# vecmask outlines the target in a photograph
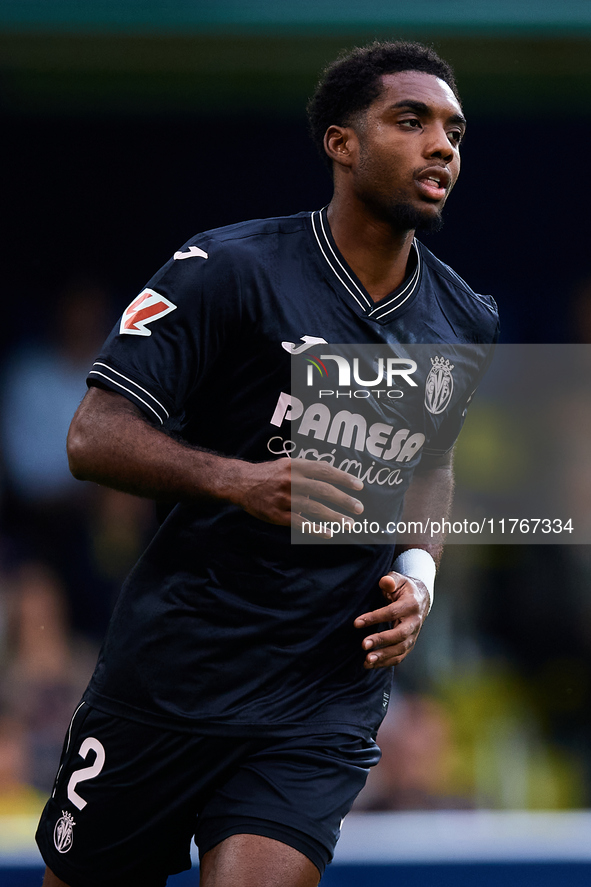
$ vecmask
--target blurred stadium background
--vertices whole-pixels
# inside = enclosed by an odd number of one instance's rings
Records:
[[[463,173],[446,213],[445,229],[426,243],[481,292],[492,292],[501,307],[504,343],[591,343],[591,288],[588,157],[591,140],[591,3],[525,0],[384,2],[252,0],[0,0],[0,88],[3,211],[0,215],[2,262],[0,530],[0,887],[39,884],[40,863],[30,836],[51,781],[69,713],[88,677],[119,583],[154,526],[150,505],[72,481],[65,470],[64,430],[84,390],[85,370],[116,317],[152,273],[194,232],[244,219],[317,208],[328,200],[331,185],[306,134],[304,107],[319,71],[340,49],[375,39],[408,38],[431,42],[455,67],[469,122]],[[385,756],[346,824],[336,860],[324,880],[329,885],[443,884],[574,885],[591,883],[591,681],[591,550],[587,545],[448,546],[438,584],[437,599],[417,650],[398,672],[397,690],[380,738]],[[485,397],[476,407],[491,434],[469,433],[463,483],[485,491],[504,479],[490,476],[483,453],[492,438],[514,433]],[[548,407],[548,422],[562,422],[568,460],[587,450],[591,423],[586,379],[582,397],[558,418]],[[571,485],[574,509],[589,521],[591,477],[579,474]],[[193,884],[188,874],[170,882]]]

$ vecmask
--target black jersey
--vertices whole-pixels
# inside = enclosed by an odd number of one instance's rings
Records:
[[[289,529],[261,522],[234,505],[202,501],[176,505],[123,586],[87,697],[97,708],[152,724],[165,723],[182,729],[243,734],[343,731],[365,736],[374,734],[386,709],[392,669],[363,669],[362,634],[352,626],[357,615],[384,605],[377,581],[392,567],[391,545],[292,546]],[[338,251],[329,230],[325,210],[276,219],[252,221],[211,231],[189,240],[153,278],[124,313],[89,374],[88,384],[101,384],[129,398],[156,423],[191,444],[254,462],[276,458],[277,412],[290,387],[290,357],[317,343],[491,343],[497,336],[498,322],[494,300],[478,295],[416,240],[413,245],[414,267],[408,279],[392,294],[375,304]],[[438,441],[425,442],[436,452],[451,448],[461,425],[461,409],[441,427]],[[472,379],[454,402],[470,398]]]

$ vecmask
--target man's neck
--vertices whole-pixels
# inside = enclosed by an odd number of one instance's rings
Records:
[[[364,286],[374,302],[379,301],[397,288],[406,279],[408,262],[414,234],[414,230],[396,231],[386,222],[377,219],[361,204],[349,205],[348,201],[339,197],[335,194],[328,208],[328,216],[331,232],[338,248],[350,267]]]

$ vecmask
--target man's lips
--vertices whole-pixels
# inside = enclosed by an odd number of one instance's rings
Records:
[[[451,175],[447,168],[438,166],[434,166],[422,170],[415,175],[415,180],[420,191],[425,197],[434,200],[439,200],[444,199],[451,184]]]

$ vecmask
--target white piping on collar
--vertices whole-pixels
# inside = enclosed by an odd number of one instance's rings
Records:
[[[413,238],[413,244],[417,257],[417,265],[413,274],[405,288],[388,301],[375,306],[370,310],[371,303],[366,294],[359,286],[339,258],[332,246],[324,225],[323,210],[318,210],[311,214],[312,229],[318,245],[327,263],[337,278],[369,318],[378,315],[378,319],[398,309],[413,295],[420,277],[421,265],[421,258],[418,246]],[[316,215],[320,220],[321,237],[317,228]],[[347,279],[345,280],[339,271],[339,267]],[[391,308],[387,307],[395,303]],[[385,312],[383,308],[389,308]]]
[[[362,310],[367,310],[365,306],[360,300],[355,293],[347,284],[340,275],[327,254],[324,248],[316,227],[315,217],[318,212],[322,221],[321,211],[317,211],[311,214],[312,228],[319,247],[327,263],[337,278],[354,299]],[[326,241],[332,252],[332,247],[327,239]],[[323,231],[324,236],[326,236]]]
[[[340,267],[350,283],[355,289],[368,308],[371,306],[371,301],[351,276],[348,270],[340,260],[332,246],[324,224],[324,219],[321,210],[320,213],[320,223],[325,241],[335,261]]]

